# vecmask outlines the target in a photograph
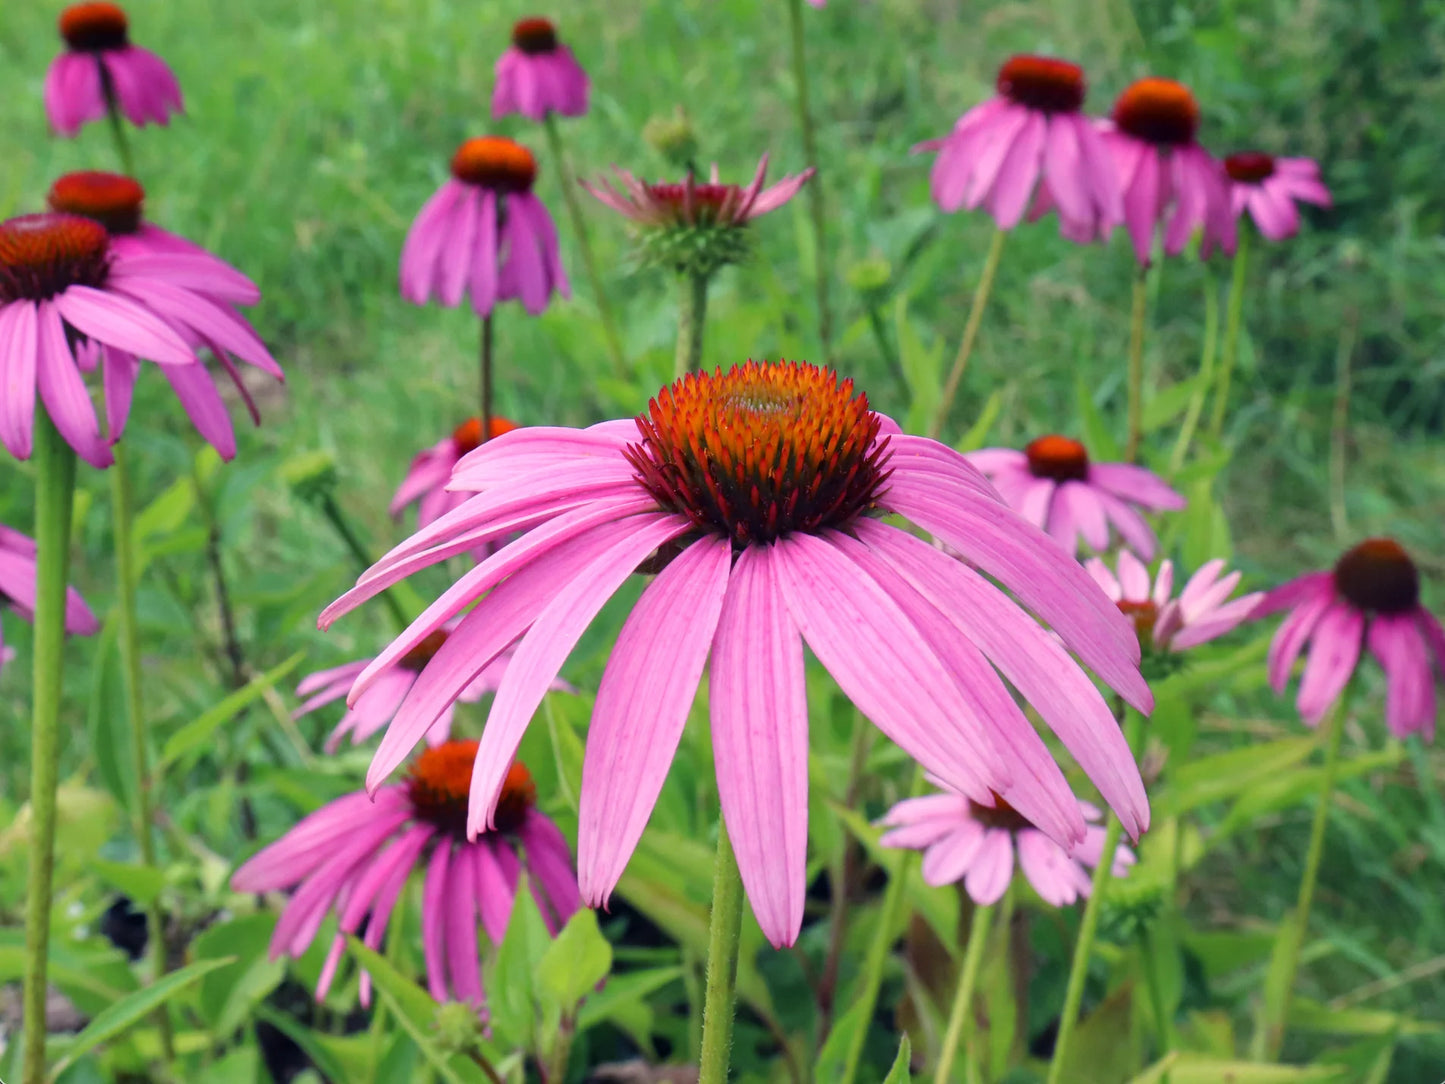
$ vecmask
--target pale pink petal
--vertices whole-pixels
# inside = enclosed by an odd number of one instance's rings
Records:
[[[1311,638],[1311,648],[1301,680],[1297,706],[1303,719],[1312,725],[1318,722],[1343,690],[1353,673],[1361,651],[1364,628],[1364,615],[1346,603],[1338,601],[1328,609],[1320,619]]]
[[[1426,644],[1414,613],[1396,615],[1376,614],[1370,621],[1368,640],[1370,649],[1384,670],[1387,678],[1386,723],[1393,734],[1401,738],[1433,726],[1436,712],[1434,677]]]
[[[1001,899],[1012,877],[1014,860],[1012,835],[1005,831],[994,830],[985,833],[982,843],[972,861],[965,880],[965,890],[977,905],[989,906]]]
[[[1267,661],[1269,682],[1277,694],[1283,692],[1295,662],[1306,643],[1313,634],[1320,618],[1333,602],[1332,585],[1326,577],[1326,582],[1311,581],[1311,593],[1299,599],[1295,608],[1281,624],[1270,645]],[[1260,609],[1256,607],[1252,614],[1257,617]]]
[[[985,835],[990,833],[979,822],[967,816],[957,822],[952,833],[926,849],[921,870],[925,883],[936,886],[954,883],[963,878],[975,860],[984,842]]]

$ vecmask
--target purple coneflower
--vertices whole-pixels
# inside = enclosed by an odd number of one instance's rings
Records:
[[[544,310],[554,292],[568,298],[571,290],[561,264],[555,227],[544,205],[532,192],[537,167],[531,151],[508,138],[488,136],[466,140],[455,153],[451,165],[451,176],[423,207],[410,227],[401,256],[400,285],[403,298],[421,305],[434,297],[448,307],[457,306],[466,292],[477,315],[487,317],[499,301],[519,299],[534,316]]]
[[[1140,265],[1149,263],[1156,227],[1164,225],[1164,253],[1173,257],[1183,250],[1196,230],[1203,230],[1201,253],[1207,257],[1217,243],[1227,252],[1233,252],[1235,233],[1224,176],[1219,163],[1195,141],[1201,112],[1190,88],[1173,80],[1151,77],[1133,82],[1118,98],[1112,112],[1113,127],[1103,133],[1113,152],[1123,199],[1124,220]]]
[[[1307,574],[1268,592],[1250,616],[1262,617],[1284,610],[1291,611],[1274,636],[1268,658],[1269,679],[1276,692],[1283,693],[1295,662],[1308,643],[1310,650],[1299,688],[1297,707],[1306,724],[1316,725],[1347,686],[1366,646],[1384,669],[1387,681],[1386,724],[1399,738],[1418,731],[1433,739],[1436,715],[1435,683],[1445,676],[1445,628],[1420,602],[1418,570],[1404,549],[1391,538],[1371,538],[1344,553],[1331,570]]]
[[[815,173],[812,167],[763,189],[769,155],[763,154],[751,184],[745,187],[721,182],[716,164],[712,167],[709,182],[699,184],[690,173],[682,183],[648,183],[617,167],[613,167],[618,181],[614,184],[580,182],[584,189],[609,207],[640,225],[651,227],[692,226],[741,227],[787,203]]]
[[[1029,521],[1045,529],[1071,553],[1076,553],[1080,538],[1094,550],[1108,549],[1111,525],[1129,547],[1147,562],[1157,550],[1157,538],[1139,511],[1182,510],[1187,501],[1150,470],[1126,463],[1092,463],[1082,442],[1058,435],[1046,435],[1031,442],[1023,451],[993,447],[967,454],[969,462],[988,477],[1005,501]]]
[[[882,846],[924,851],[922,873],[926,883],[937,886],[963,881],[966,892],[977,905],[989,906],[1001,899],[1013,877],[1015,857],[1027,880],[1045,902],[1060,908],[1090,895],[1091,879],[1085,868],[1099,865],[1106,837],[1099,809],[1080,801],[1080,812],[1089,823],[1082,839],[1070,850],[1061,846],[995,794],[989,802],[978,802],[955,791],[903,800],[884,816],[883,824],[891,829],[879,840]],[[1119,844],[1112,861],[1112,876],[1123,877],[1136,860],[1130,848]]]
[[[450,436],[416,455],[409,466],[407,474],[392,499],[388,513],[397,517],[409,504],[418,503],[417,527],[424,527],[463,502],[467,495],[446,489],[453,469],[462,458],[483,443],[481,418],[472,417],[457,427]],[[489,427],[489,439],[518,428],[516,424],[504,418],[492,417]]]
[[[132,272],[117,279],[116,289],[167,319],[193,349],[208,347],[239,393],[255,425],[260,423],[259,410],[231,356],[284,381],[284,374],[262,340],[234,306],[257,303],[261,295],[254,283],[237,269],[196,244],[143,220],[144,189],[136,180],[123,175],[98,171],[83,171],[64,175],[53,183],[47,201],[54,211],[84,216],[102,224],[109,233],[113,267]],[[236,440],[227,407],[206,366],[199,364],[161,368],[197,431],[228,461],[236,455]],[[84,369],[99,365],[103,375],[110,440],[119,439],[127,421],[141,364],[133,352],[88,342],[77,355]],[[172,281],[160,284],[135,272],[159,271]]]
[[[365,945],[380,948],[393,908],[412,871],[425,865],[422,911],[422,932],[428,986],[435,1001],[457,1000],[484,1009],[477,930],[478,919],[488,939],[497,945],[504,936],[524,860],[530,884],[549,930],[555,934],[580,905],[568,844],[557,826],[536,808],[536,787],[521,761],[505,767],[493,828],[469,841],[465,833],[468,783],[477,748],[476,741],[451,741],[420,754],[403,783],[346,795],[317,810],[237,869],[230,882],[234,891],[252,893],[295,889],[275,928],[270,948],[271,958],[302,955],[314,939],[328,911],[336,909],[340,926],[318,981],[316,998],[324,998],[335,976],[348,934],[355,934],[366,921]],[[360,992],[363,1005],[370,1004],[370,978],[363,973]]]
[[[1146,566],[1131,552],[1123,549],[1117,557],[1117,577],[1099,557],[1088,560],[1084,567],[1135,625],[1145,650],[1180,653],[1226,634],[1248,618],[1264,594],[1252,593],[1229,600],[1242,575],[1237,570],[1222,576],[1226,563],[1221,559],[1210,560],[1192,575],[1177,598],[1173,596],[1173,564],[1167,559],[1161,562],[1153,584]]]
[[[792,944],[802,923],[807,845],[807,717],[804,642],[864,714],[936,776],[982,803],[997,793],[1062,845],[1083,838],[1084,822],[1063,774],[999,676],[1007,679],[1053,729],[1134,835],[1148,825],[1148,806],[1137,768],[1108,705],[1066,646],[1133,704],[1151,707],[1134,629],[1079,565],[1037,529],[1010,510],[963,457],[935,441],[903,434],[832,371],[801,363],[748,364],[724,372],[688,374],[660,392],[643,415],[582,429],[526,427],[485,443],[457,466],[451,486],[476,495],[389,553],[321,616],[322,627],[399,580],[456,553],[521,533],[456,582],[362,672],[350,694],[354,704],[397,660],[462,610],[468,612],[422,673],[388,730],[368,773],[368,787],[378,788],[479,670],[521,636],[490,712],[473,773],[468,829],[473,835],[491,825],[506,769],[546,689],[590,622],[635,570],[658,571],[625,622],[600,683],[586,746],[579,813],[580,881],[590,904],[606,902],[650,817],[708,659],[713,741],[723,815],[754,912],[773,944]],[[881,517],[902,515],[963,553],[973,568]]]
[[[997,95],[967,111],[947,137],[918,145],[917,150],[938,150],[931,178],[932,196],[942,210],[949,212],[985,206],[1001,231],[1016,227],[1033,197],[1032,220],[1057,207],[1064,235],[1083,242],[1106,235],[1123,217],[1122,202],[1114,164],[1093,119],[1081,113],[1087,86],[1082,68],[1070,62],[1043,56],[1017,55],[1002,64],[997,77]]]
[[[1277,158],[1261,152],[1240,152],[1224,158],[1224,169],[1229,182],[1231,215],[1236,221],[1247,211],[1262,235],[1274,242],[1293,236],[1298,231],[1300,219],[1296,201],[1329,207],[1332,203],[1329,191],[1322,181],[1318,164],[1310,158]]]
[[[582,116],[588,111],[589,80],[570,49],[559,41],[554,24],[546,18],[534,17],[520,20],[513,27],[511,45],[497,61],[491,113],[496,120],[511,113],[519,113],[535,121],[543,121],[550,111],[565,116]]]
[[[169,67],[158,55],[129,43],[127,14],[119,5],[103,2],[86,2],[66,7],[59,19],[59,31],[68,49],[53,61],[45,80],[45,107],[52,127],[62,135],[73,137],[84,123],[105,117],[113,103],[126,118],[139,127],[151,122],[166,125],[171,114],[184,109],[179,84]]]
[[[0,600],[27,621],[33,621],[36,598],[36,547],[34,541],[25,534],[0,525]],[[78,635],[92,635],[99,631],[99,623],[77,590],[68,587],[66,601],[66,632]],[[0,629],[0,668],[11,658],[11,652],[3,644],[3,629]]]

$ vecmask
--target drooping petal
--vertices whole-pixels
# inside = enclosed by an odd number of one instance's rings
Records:
[[[1365,620],[1363,614],[1346,603],[1338,601],[1322,614],[1312,637],[1311,649],[1300,684],[1297,706],[1303,719],[1310,724],[1317,723],[1343,690],[1353,673],[1361,651]]]
[[[965,890],[977,905],[989,906],[1001,899],[1013,875],[1014,853],[1012,834],[1006,831],[994,830],[985,833],[981,844],[971,863],[965,879]]]

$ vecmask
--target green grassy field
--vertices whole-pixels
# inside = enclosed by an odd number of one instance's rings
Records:
[[[1431,68],[1445,16],[1401,23],[1406,6],[1199,0],[1132,13],[1126,0],[968,4],[954,0],[834,0],[807,20],[831,250],[819,266],[801,200],[757,223],[757,257],[715,284],[704,359],[717,366],[752,357],[818,358],[813,278],[826,275],[838,318],[838,363],[883,411],[904,416],[954,352],[992,226],[983,215],[941,216],[927,198],[928,159],[908,153],[990,92],[998,61],[1023,49],[1078,57],[1091,73],[1090,108],[1100,113],[1131,78],[1153,71],[1190,81],[1204,104],[1203,142],[1221,152],[1251,146],[1318,157],[1338,199],[1291,243],[1256,254],[1246,312],[1248,333],[1228,432],[1179,474],[1197,507],[1171,542],[1191,565],[1228,550],[1256,587],[1329,561],[1348,540],[1392,532],[1419,556],[1435,611],[1445,600],[1445,461],[1444,246],[1444,78]],[[132,37],[169,59],[186,91],[187,116],[133,137],[149,218],[220,252],[263,287],[253,319],[288,374],[284,388],[255,383],[265,422],[243,432],[235,463],[203,474],[202,492],[217,525],[247,668],[261,672],[306,649],[300,673],[376,647],[382,618],[349,620],[323,638],[313,619],[355,576],[344,547],[286,481],[286,464],[319,449],[335,459],[338,498],[379,553],[403,535],[385,509],[410,457],[476,409],[477,324],[470,311],[412,307],[398,296],[395,271],[404,233],[462,138],[495,130],[531,144],[540,159],[539,193],[557,218],[575,296],[535,319],[508,305],[497,317],[500,410],[522,424],[574,424],[637,412],[671,373],[675,309],[670,281],[631,265],[625,224],[589,198],[587,219],[634,367],[626,380],[611,373],[541,130],[515,117],[494,125],[488,116],[492,63],[521,8],[437,0],[257,0],[249,4],[131,0]],[[775,0],[618,4],[558,0],[549,12],[593,78],[592,114],[563,124],[574,170],[595,177],[614,163],[650,177],[669,170],[641,136],[647,119],[683,107],[725,179],[746,180],[766,150],[774,177],[802,169],[783,5]],[[1445,757],[1432,748],[1351,780],[1333,822],[1316,916],[1324,954],[1307,965],[1324,1001],[1384,980],[1360,1005],[1445,1020]],[[1121,428],[1132,257],[1120,236],[1103,250],[1073,247],[1046,222],[1011,236],[975,358],[945,437],[959,440],[986,409],[997,412],[977,442],[1017,445],[1044,431],[1088,432],[1094,414]],[[169,733],[210,702],[229,671],[191,478],[198,439],[158,378],[141,388],[128,439],[150,514],[141,600],[149,702]],[[117,168],[103,125],[65,142],[48,134],[40,93],[56,44],[51,4],[12,3],[0,17],[0,212],[35,210],[54,176],[76,168]],[[220,735],[218,749],[174,787],[172,813],[224,865],[245,850],[235,804],[254,784],[236,766],[270,759],[283,783],[314,769],[333,792],[366,761],[359,752],[316,765],[260,710]],[[1191,876],[1190,913],[1200,928],[1249,933],[1240,916],[1277,917],[1293,900],[1309,805],[1265,812]],[[1158,272],[1148,344],[1150,465],[1166,471],[1184,397],[1172,391],[1198,368],[1203,292],[1225,280],[1229,266],[1179,258]],[[121,793],[113,666],[104,655],[69,674],[67,770]],[[1249,675],[1210,692],[1197,748],[1216,750],[1297,730],[1288,705],[1267,693],[1257,658]],[[25,790],[28,630],[6,619],[21,658],[0,680],[0,820]],[[82,467],[77,581],[101,613],[111,597],[105,481]],[[1334,370],[1342,336],[1355,366],[1342,505],[1332,523],[1330,467]],[[1445,1073],[1445,1038],[1424,1031],[1404,1039],[1389,1081],[1415,1084]],[[0,461],[0,521],[25,527],[32,513],[28,465]],[[859,294],[849,272],[871,260],[890,269],[879,295]],[[576,660],[578,685],[596,680],[603,658],[595,651]],[[870,310],[914,385],[906,387],[876,336]],[[274,794],[259,813],[274,830],[289,820]],[[1433,972],[1399,984],[1390,979],[1415,964]],[[0,892],[7,921],[21,889]]]

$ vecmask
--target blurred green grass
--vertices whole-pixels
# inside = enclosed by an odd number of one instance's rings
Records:
[[[991,226],[981,215],[940,216],[927,201],[927,160],[908,153],[989,92],[998,60],[1016,50],[1078,56],[1091,74],[1090,108],[1101,113],[1127,80],[1151,70],[1191,81],[1205,106],[1204,142],[1221,152],[1247,146],[1320,157],[1339,202],[1291,243],[1258,252],[1246,318],[1251,334],[1228,439],[1233,454],[1218,483],[1238,561],[1261,586],[1337,553],[1327,509],[1330,379],[1341,324],[1359,321],[1348,494],[1351,534],[1395,532],[1419,553],[1439,609],[1445,486],[1440,323],[1445,314],[1445,192],[1439,188],[1445,79],[1435,68],[1445,15],[1409,19],[1410,4],[1191,2],[1131,7],[1122,0],[966,4],[952,0],[835,0],[806,18],[833,246],[826,267],[841,328],[839,365],[892,414],[909,405],[868,331],[866,305],[846,284],[851,265],[882,257],[893,268],[885,325],[906,301],[908,335],[951,358]],[[541,161],[540,193],[558,220],[577,298],[533,320],[509,305],[499,315],[500,409],[520,422],[574,424],[637,411],[671,368],[671,284],[630,268],[624,225],[588,200],[589,226],[638,376],[630,386],[609,379],[605,353],[541,131],[521,120],[489,121],[491,66],[521,8],[506,4],[395,0],[261,0],[248,4],[132,0],[133,39],[169,59],[187,92],[187,117],[133,137],[151,218],[222,253],[259,282],[265,295],[253,318],[289,375],[285,389],[261,388],[265,424],[242,432],[238,461],[221,472],[214,496],[246,652],[259,670],[310,644],[319,663],[376,645],[376,621],[351,620],[324,639],[310,631],[314,614],[350,581],[346,555],[314,511],[290,493],[275,472],[291,455],[324,448],[337,458],[341,499],[380,550],[400,536],[384,508],[410,457],[474,410],[477,323],[470,313],[402,303],[394,282],[403,234],[462,138],[494,129],[532,144]],[[650,177],[668,172],[640,136],[647,118],[684,106],[698,128],[702,158],[743,181],[766,150],[775,176],[803,168],[779,0],[713,0],[627,5],[558,0],[549,12],[594,79],[592,115],[563,125],[575,172],[598,176],[613,162]],[[1043,430],[1079,430],[1078,386],[1118,420],[1132,260],[1120,237],[1105,249],[1076,249],[1043,223],[1009,238],[996,294],[950,431],[957,436],[994,391],[1005,405],[986,442],[1016,444]],[[1336,821],[1319,913],[1342,949],[1324,969],[1334,993],[1445,950],[1439,806],[1396,778],[1362,783]],[[705,358],[722,366],[749,356],[817,357],[810,243],[801,201],[758,223],[756,261],[725,273],[715,288]],[[40,98],[58,6],[23,3],[0,19],[0,212],[36,209],[55,174],[115,164],[103,125],[65,142],[48,134]],[[152,707],[166,717],[211,702],[216,675],[196,666],[196,645],[214,651],[218,617],[199,553],[162,555],[142,592]],[[1292,896],[1307,810],[1292,811],[1217,869],[1220,915],[1279,913]],[[1181,259],[1162,268],[1148,351],[1156,389],[1188,377],[1196,367],[1205,269]],[[149,496],[189,473],[197,441],[159,379],[143,388],[128,439]],[[101,610],[109,603],[108,519],[102,479],[86,470],[78,581]],[[0,684],[6,788],[23,792],[24,657]],[[27,466],[1,462],[0,519],[23,527],[31,516]],[[1445,1017],[1445,983],[1437,977],[1380,1000],[1425,1016]],[[1220,699],[1219,710],[1287,716],[1287,705],[1257,695]],[[66,756],[75,768],[103,752],[78,739]],[[85,702],[92,674],[70,674],[71,705]],[[261,719],[234,740],[270,741]],[[76,735],[98,733],[76,708]],[[29,635],[9,621],[7,640]]]

